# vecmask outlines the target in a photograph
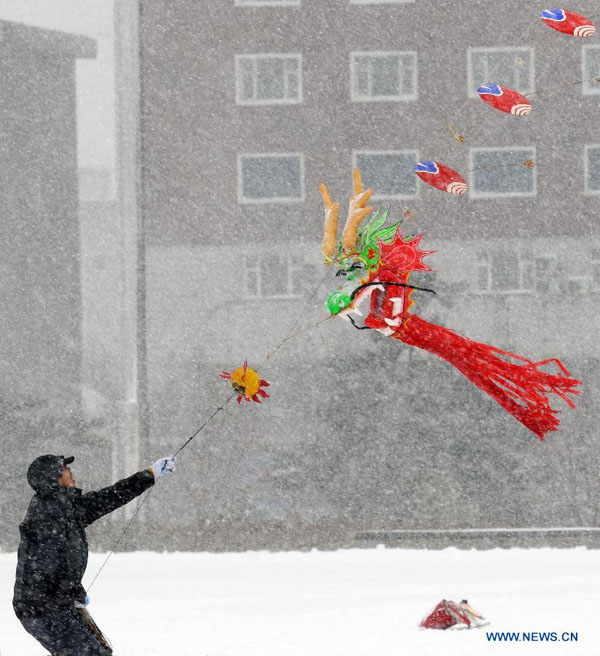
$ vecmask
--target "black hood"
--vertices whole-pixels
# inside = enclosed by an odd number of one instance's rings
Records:
[[[37,492],[48,492],[59,488],[58,481],[62,474],[63,467],[74,461],[74,457],[67,457],[49,454],[37,457],[30,465],[27,472],[27,480],[31,487]]]

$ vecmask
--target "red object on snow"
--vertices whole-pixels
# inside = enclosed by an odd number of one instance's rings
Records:
[[[464,609],[458,604],[452,601],[442,600],[436,606],[430,614],[422,620],[419,626],[423,628],[444,630],[457,625],[463,625],[469,629],[472,624]]]

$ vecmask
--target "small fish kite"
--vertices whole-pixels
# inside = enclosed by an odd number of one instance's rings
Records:
[[[239,367],[232,372],[222,372],[221,377],[229,380],[232,388],[238,394],[237,401],[239,405],[244,397],[247,402],[253,401],[257,403],[261,403],[259,396],[267,399],[269,395],[261,388],[269,386],[269,383],[261,378],[256,371],[248,367],[246,360],[243,366]]]
[[[500,111],[518,116],[525,116],[531,113],[532,107],[527,98],[516,91],[512,89],[495,84],[486,84],[478,88],[477,91],[482,100],[492,107]]]
[[[445,192],[458,195],[465,194],[467,190],[467,184],[460,174],[449,167],[435,161],[426,160],[417,163],[414,167],[415,174],[425,182],[438,189]]]
[[[556,8],[545,10],[541,13],[540,17],[543,22],[550,27],[560,32],[570,35],[583,38],[591,36],[595,34],[597,30],[594,24],[588,19],[578,14],[562,9]]]
[[[420,245],[423,235],[407,237],[402,234],[399,223],[384,227],[388,213],[376,212],[368,222],[358,227],[373,208],[365,206],[373,189],[363,190],[359,170],[354,170],[354,190],[342,239],[337,241],[337,216],[339,204],[333,203],[325,185],[320,186],[325,208],[325,232],[322,249],[327,265],[335,264],[346,281],[340,289],[329,295],[325,306],[332,316],[339,316],[349,321],[355,328],[376,330],[382,334],[427,351],[449,362],[474,384],[489,395],[507,411],[542,440],[547,432],[558,430],[559,420],[550,405],[549,396],[553,393],[563,399],[571,408],[576,407],[568,394],[577,395],[580,381],[573,379],[559,360],[553,359],[537,362],[486,344],[475,342],[442,326],[430,323],[410,311],[414,303],[411,297],[415,289],[435,294],[432,290],[412,286],[408,280],[413,271],[432,271],[422,260],[435,251],[422,251]],[[364,317],[359,307],[367,299],[371,304],[362,326],[350,315]],[[557,371],[552,374],[540,368],[551,363],[556,366]]]

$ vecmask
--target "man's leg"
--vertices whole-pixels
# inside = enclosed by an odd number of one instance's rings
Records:
[[[56,624],[52,615],[43,615],[45,616],[30,618],[20,618],[21,623],[27,632],[31,635],[46,649],[52,654],[59,652],[62,641],[60,632],[57,633]]]
[[[112,650],[104,640],[102,635],[85,609],[74,608],[69,610],[68,629],[64,635],[64,656],[110,656],[113,654]]]
[[[21,619],[21,622],[26,630],[52,654],[58,656],[111,656],[113,652],[108,646],[104,646],[93,633],[91,628],[77,609],[73,608],[54,612],[38,618]]]

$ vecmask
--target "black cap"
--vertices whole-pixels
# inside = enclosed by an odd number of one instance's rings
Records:
[[[30,465],[27,472],[27,480],[31,487],[37,492],[49,491],[58,488],[58,481],[62,474],[63,468],[74,461],[74,456],[67,457],[49,454],[37,457]]]

